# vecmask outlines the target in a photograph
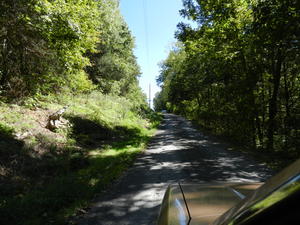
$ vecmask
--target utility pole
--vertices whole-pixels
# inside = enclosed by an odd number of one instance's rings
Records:
[[[149,83],[149,106],[151,109],[151,83]]]

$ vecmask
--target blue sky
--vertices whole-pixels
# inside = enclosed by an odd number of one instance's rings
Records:
[[[151,88],[152,92],[151,97],[153,98],[155,93],[160,90],[157,86],[155,80],[159,73],[159,68],[158,63],[166,58],[171,47],[176,41],[173,34],[175,33],[177,24],[184,20],[179,14],[179,10],[182,9],[182,0],[120,0],[120,6],[121,12],[131,31],[135,39],[136,47],[135,52],[142,74],[140,80],[140,85],[144,92],[148,95],[149,84],[151,84]],[[147,25],[145,27],[145,21]],[[146,18],[145,15],[145,10],[146,12]]]

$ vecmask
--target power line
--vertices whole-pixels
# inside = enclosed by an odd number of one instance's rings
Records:
[[[147,65],[146,72],[149,72],[150,67],[149,56],[149,41],[148,36],[149,38],[148,31],[148,22],[147,5],[147,0],[144,0],[142,1],[143,5],[143,10],[144,20],[145,36],[146,53],[146,57]],[[148,99],[149,103],[149,107],[151,107],[151,84],[149,81],[149,94]]]
[[[148,32],[148,21],[147,6],[147,0],[143,0],[143,8],[144,20],[145,34],[146,54],[148,67],[149,67],[149,42],[148,35],[149,37]],[[146,68],[148,69],[150,68]]]

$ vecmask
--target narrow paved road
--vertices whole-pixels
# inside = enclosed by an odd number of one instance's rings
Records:
[[[79,220],[79,225],[151,225],[155,224],[163,194],[168,184],[176,182],[189,183],[220,182],[227,181],[232,182],[255,181],[264,181],[272,173],[263,165],[258,163],[239,153],[228,150],[221,144],[213,140],[194,129],[190,123],[181,117],[166,113],[165,118],[156,135],[151,142],[146,152],[137,159],[134,165],[111,189],[95,200],[90,210],[84,217]]]

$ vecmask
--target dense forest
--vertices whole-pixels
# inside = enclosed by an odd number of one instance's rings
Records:
[[[183,0],[184,7],[181,11],[181,15],[197,24],[196,28],[188,24],[180,23],[176,34],[178,42],[165,60],[160,64],[161,70],[157,81],[163,90],[155,97],[155,106],[157,110],[166,109],[171,112],[181,114],[195,121],[200,125],[214,133],[229,138],[239,145],[243,145],[258,152],[268,152],[292,160],[299,157],[300,119],[300,103],[299,99],[300,87],[300,1],[292,0],[221,0],[217,1],[197,0]]]
[[[0,224],[33,224],[73,224],[72,218],[81,213],[95,195],[105,189],[131,165],[136,157],[145,147],[160,119],[147,105],[146,98],[138,84],[140,70],[133,52],[135,45],[133,37],[119,10],[119,0],[0,0],[0,219]]]
[[[109,1],[72,0],[68,1],[62,0],[53,1],[43,0],[4,0],[0,2],[1,27],[0,40],[1,51],[0,58],[0,79],[1,97],[15,102],[25,97],[31,96],[46,95],[50,93],[58,93],[65,90],[77,93],[89,92],[94,89],[99,89],[103,93],[112,93],[122,96],[134,95],[135,97],[144,98],[138,86],[137,78],[140,73],[133,51],[134,45],[134,40],[127,26],[118,9],[119,2],[117,0]]]

